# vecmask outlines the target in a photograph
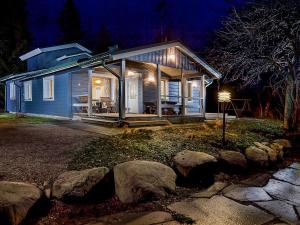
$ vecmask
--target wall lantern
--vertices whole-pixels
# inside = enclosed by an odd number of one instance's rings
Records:
[[[154,83],[152,82],[155,82],[154,73],[153,75],[152,73],[148,75],[148,80],[147,78],[148,82]]]
[[[224,147],[225,145],[225,131],[226,127],[225,118],[225,104],[231,101],[231,93],[226,91],[220,91],[218,94],[218,102],[221,102],[223,106],[223,128],[222,143]]]

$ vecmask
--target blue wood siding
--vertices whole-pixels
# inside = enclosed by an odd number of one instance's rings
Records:
[[[73,113],[77,113],[80,112],[80,107],[74,107],[73,104],[75,103],[79,103],[80,101],[80,96],[87,96],[88,94],[88,86],[89,78],[88,73],[87,71],[83,71],[79,73],[75,73],[71,75],[72,95],[72,109]]]
[[[54,101],[43,101],[43,78],[40,78],[32,80],[32,101],[24,101],[24,92],[23,83],[22,86],[21,99],[22,103],[21,112],[27,113],[38,114],[51,115],[55,116],[70,117],[72,116],[71,107],[70,83],[69,73],[65,73],[61,74],[54,75]]]
[[[86,55],[82,55],[78,57],[72,58],[66,59],[68,60],[59,61],[55,60],[58,58],[65,55],[71,55],[76,54],[83,53],[81,49],[75,48],[68,48],[70,49],[65,49],[42,53],[27,60],[27,66],[28,71],[32,71],[51,67],[60,64],[68,62],[71,60],[77,60],[80,58],[84,58],[88,57]]]

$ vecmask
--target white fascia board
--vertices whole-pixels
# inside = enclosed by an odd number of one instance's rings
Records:
[[[22,61],[24,61],[41,53],[42,53],[42,50],[39,48],[36,49],[31,51],[19,57],[21,60]]]

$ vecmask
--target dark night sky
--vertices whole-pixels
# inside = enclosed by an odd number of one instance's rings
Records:
[[[157,13],[155,11],[155,6],[158,0],[75,0],[78,9],[81,17],[82,28],[86,34],[85,40],[93,39],[102,24],[106,25],[111,33],[115,42],[127,47],[132,47],[138,45],[152,43],[154,42],[155,35],[159,31],[160,25]],[[225,0],[169,0],[169,16],[173,29],[175,39],[182,39],[190,47],[197,51],[204,47],[208,38],[220,25],[222,18],[227,15],[232,4]],[[29,25],[33,40],[33,47],[43,47],[58,44],[57,41],[59,33],[59,29],[57,23],[58,16],[64,5],[65,0],[29,0],[28,4],[29,20]]]

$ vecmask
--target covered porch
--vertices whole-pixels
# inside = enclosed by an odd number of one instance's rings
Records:
[[[117,118],[119,122],[123,122],[127,119],[152,118],[181,117],[191,116],[192,117],[205,117],[205,110],[206,86],[210,84],[211,78],[192,57],[184,53],[173,44],[172,47],[161,47],[159,51],[144,50],[144,49],[126,52],[120,52],[112,57],[114,60],[99,63],[100,65],[89,66],[88,69],[72,74],[72,100],[73,114],[77,115],[101,118]]]

